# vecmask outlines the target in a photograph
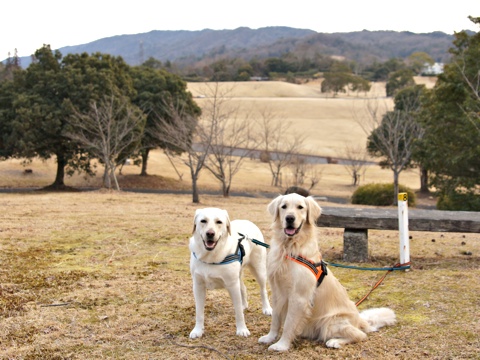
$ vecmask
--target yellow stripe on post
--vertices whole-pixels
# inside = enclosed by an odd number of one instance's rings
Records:
[[[408,201],[408,194],[406,193],[399,193],[398,196],[398,201]]]

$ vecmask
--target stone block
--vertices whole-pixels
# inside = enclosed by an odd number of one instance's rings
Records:
[[[346,262],[364,262],[368,261],[368,229],[352,229],[346,228],[344,231],[344,247],[343,260]]]

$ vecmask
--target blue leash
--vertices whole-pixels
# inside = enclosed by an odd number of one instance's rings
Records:
[[[411,267],[409,263],[408,264],[396,265],[392,267],[384,267],[380,268],[368,267],[361,267],[331,263],[326,262],[329,266],[345,268],[350,269],[360,270],[373,271],[388,271],[403,270],[410,269],[410,266]]]
[[[248,239],[257,245],[264,246],[262,247],[269,248],[270,246],[270,245],[253,238],[248,238],[247,236],[247,240]],[[242,237],[238,240],[241,241],[244,239],[245,239],[245,235],[240,233],[237,233]]]

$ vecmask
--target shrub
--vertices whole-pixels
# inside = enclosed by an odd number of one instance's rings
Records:
[[[358,187],[352,196],[351,200],[352,204],[370,205],[377,206],[389,206],[394,205],[393,201],[394,197],[394,184],[368,184]],[[416,197],[414,192],[410,189],[403,185],[399,185],[399,192],[406,192],[408,195],[408,202],[410,206],[415,206],[416,201]]]
[[[475,194],[470,192],[466,193],[452,192],[447,194],[442,194],[438,197],[437,206],[436,204],[437,209],[441,210],[464,211],[480,211],[480,195]]]
[[[259,158],[262,163],[267,163],[271,160],[270,153],[267,151],[262,151],[260,154]]]

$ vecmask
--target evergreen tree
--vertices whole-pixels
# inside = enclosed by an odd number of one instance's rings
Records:
[[[452,62],[445,65],[444,73],[439,76],[435,86],[423,103],[423,109],[421,119],[425,131],[425,135],[420,143],[422,162],[432,175],[431,184],[438,190],[440,197],[440,202],[444,208],[471,210],[480,211],[479,191],[480,187],[480,68],[480,32],[470,36],[463,31],[455,34],[454,48],[450,49],[453,56]],[[475,23],[480,25],[480,18],[470,18]]]
[[[5,116],[2,120],[6,134],[3,135],[4,152],[8,155],[29,158],[37,156],[43,159],[56,158],[57,164],[56,178],[50,188],[57,189],[65,188],[64,177],[76,170],[90,171],[90,159],[86,156],[86,150],[65,136],[70,129],[68,119],[74,111],[88,111],[91,100],[97,100],[106,95],[126,94],[132,97],[134,92],[126,63],[121,59],[98,53],[93,55],[82,54],[70,55],[64,58],[58,50],[53,52],[48,44],[35,51],[34,61],[26,70],[14,72],[13,85],[7,88],[12,92],[5,97],[5,91],[0,92],[3,96],[0,100],[0,110]],[[2,86],[3,91],[7,87]]]
[[[399,91],[405,88],[410,87],[416,85],[413,77],[414,73],[409,69],[401,69],[390,74],[386,86],[386,96],[393,97]]]
[[[171,113],[170,109],[172,106],[177,109],[181,109],[183,115],[197,117],[201,111],[197,104],[194,102],[191,93],[187,91],[187,84],[179,77],[164,70],[157,69],[145,66],[131,68],[131,74],[136,91],[136,95],[133,98],[133,103],[142,109],[147,117],[147,121],[144,133],[142,137],[140,154],[142,159],[142,164],[141,175],[147,175],[147,169],[149,152],[156,148],[160,148],[172,150],[178,153],[179,149],[161,140],[160,136],[152,136],[152,129],[158,130],[157,123],[161,117],[165,122],[171,117]]]

